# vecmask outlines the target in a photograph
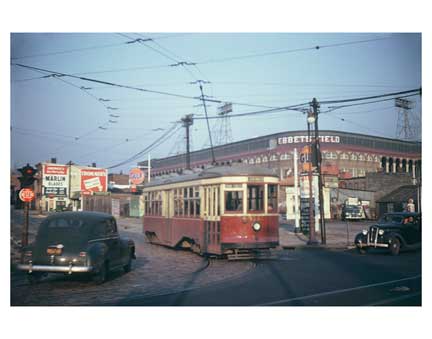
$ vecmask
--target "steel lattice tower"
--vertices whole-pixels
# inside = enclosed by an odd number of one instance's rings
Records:
[[[412,111],[414,104],[413,102],[405,99],[397,98],[395,101],[395,106],[399,108],[398,112],[398,116],[396,132],[396,137],[403,140],[415,140],[419,138],[420,134],[420,124],[417,117],[413,113]]]

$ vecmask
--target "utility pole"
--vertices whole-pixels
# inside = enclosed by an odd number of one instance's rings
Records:
[[[318,115],[319,111],[318,110],[320,106],[316,98],[313,98],[311,105],[313,110],[313,114],[315,118],[315,140],[314,144],[316,160],[318,179],[319,204],[320,214],[320,223],[321,241],[324,246],[326,243],[326,232],[324,212],[323,199],[322,175],[321,170],[321,155],[319,139],[318,119]]]
[[[212,161],[212,165],[215,165],[216,163],[214,151],[213,146],[212,136],[211,133],[210,126],[208,118],[206,103],[205,96],[203,92],[203,89],[202,84],[205,83],[209,83],[208,81],[200,80],[196,80],[195,82],[191,82],[191,84],[199,84],[201,94],[200,98],[203,104],[207,125],[209,137],[210,144],[211,150]]]
[[[294,186],[295,194],[294,192],[295,207],[294,211],[295,215],[295,233],[299,233],[300,231],[299,214],[298,187],[298,157],[297,148],[294,148]]]
[[[191,114],[189,114],[184,117],[180,120],[183,122],[183,127],[185,127],[186,131],[186,169],[191,169],[190,152],[190,127],[193,123],[193,115]]]
[[[313,187],[312,164],[312,150],[311,139],[310,126],[314,121],[314,116],[312,112],[309,112],[307,120],[308,124],[308,143],[309,141],[308,150],[309,163],[308,170],[309,194],[309,238],[308,245],[317,245],[316,237],[315,232],[314,203],[312,185]]]

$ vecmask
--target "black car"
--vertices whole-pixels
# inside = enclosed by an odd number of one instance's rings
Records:
[[[92,275],[97,283],[102,283],[106,281],[109,271],[114,269],[123,268],[126,273],[131,270],[132,259],[135,259],[135,246],[133,241],[119,236],[115,218],[108,214],[96,212],[63,212],[54,214],[46,218],[40,225],[35,241],[23,249],[21,263],[16,268],[27,272],[30,282],[35,282],[48,273],[63,273],[67,274],[82,273]]]
[[[368,230],[364,230],[355,237],[355,244],[360,253],[364,253],[369,248],[381,248],[388,249],[392,255],[398,255],[401,249],[416,249],[421,247],[421,214],[417,213],[400,212],[398,213],[388,213],[383,215],[376,224],[370,226]]]

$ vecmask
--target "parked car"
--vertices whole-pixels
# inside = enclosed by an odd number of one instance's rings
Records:
[[[19,270],[27,271],[30,282],[35,282],[48,273],[63,273],[67,274],[84,273],[92,276],[97,283],[105,282],[110,271],[115,269],[122,268],[127,272],[131,271],[132,261],[135,257],[135,246],[133,241],[119,236],[115,218],[108,214],[96,212],[62,212],[48,216],[40,225],[35,241],[23,249],[21,263],[17,266]]]
[[[355,237],[355,244],[359,252],[363,253],[370,248],[381,248],[386,249],[393,255],[398,255],[400,250],[409,249],[416,249],[421,247],[421,214],[417,213],[397,212],[399,213],[386,213],[380,218],[376,224],[370,226],[368,230],[364,230]]]

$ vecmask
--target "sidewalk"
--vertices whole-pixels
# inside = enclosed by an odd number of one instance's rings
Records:
[[[375,221],[366,220],[368,221],[347,222],[339,221],[326,221],[326,245],[321,245],[315,247],[319,248],[348,249],[354,247],[354,239],[356,235],[364,229],[368,228]],[[309,236],[302,233],[295,233],[294,221],[285,221],[281,221],[279,230],[280,242],[280,246],[285,249],[308,248],[314,248],[306,244],[309,240]],[[321,236],[318,232],[316,235],[316,239],[320,245],[321,243]]]

